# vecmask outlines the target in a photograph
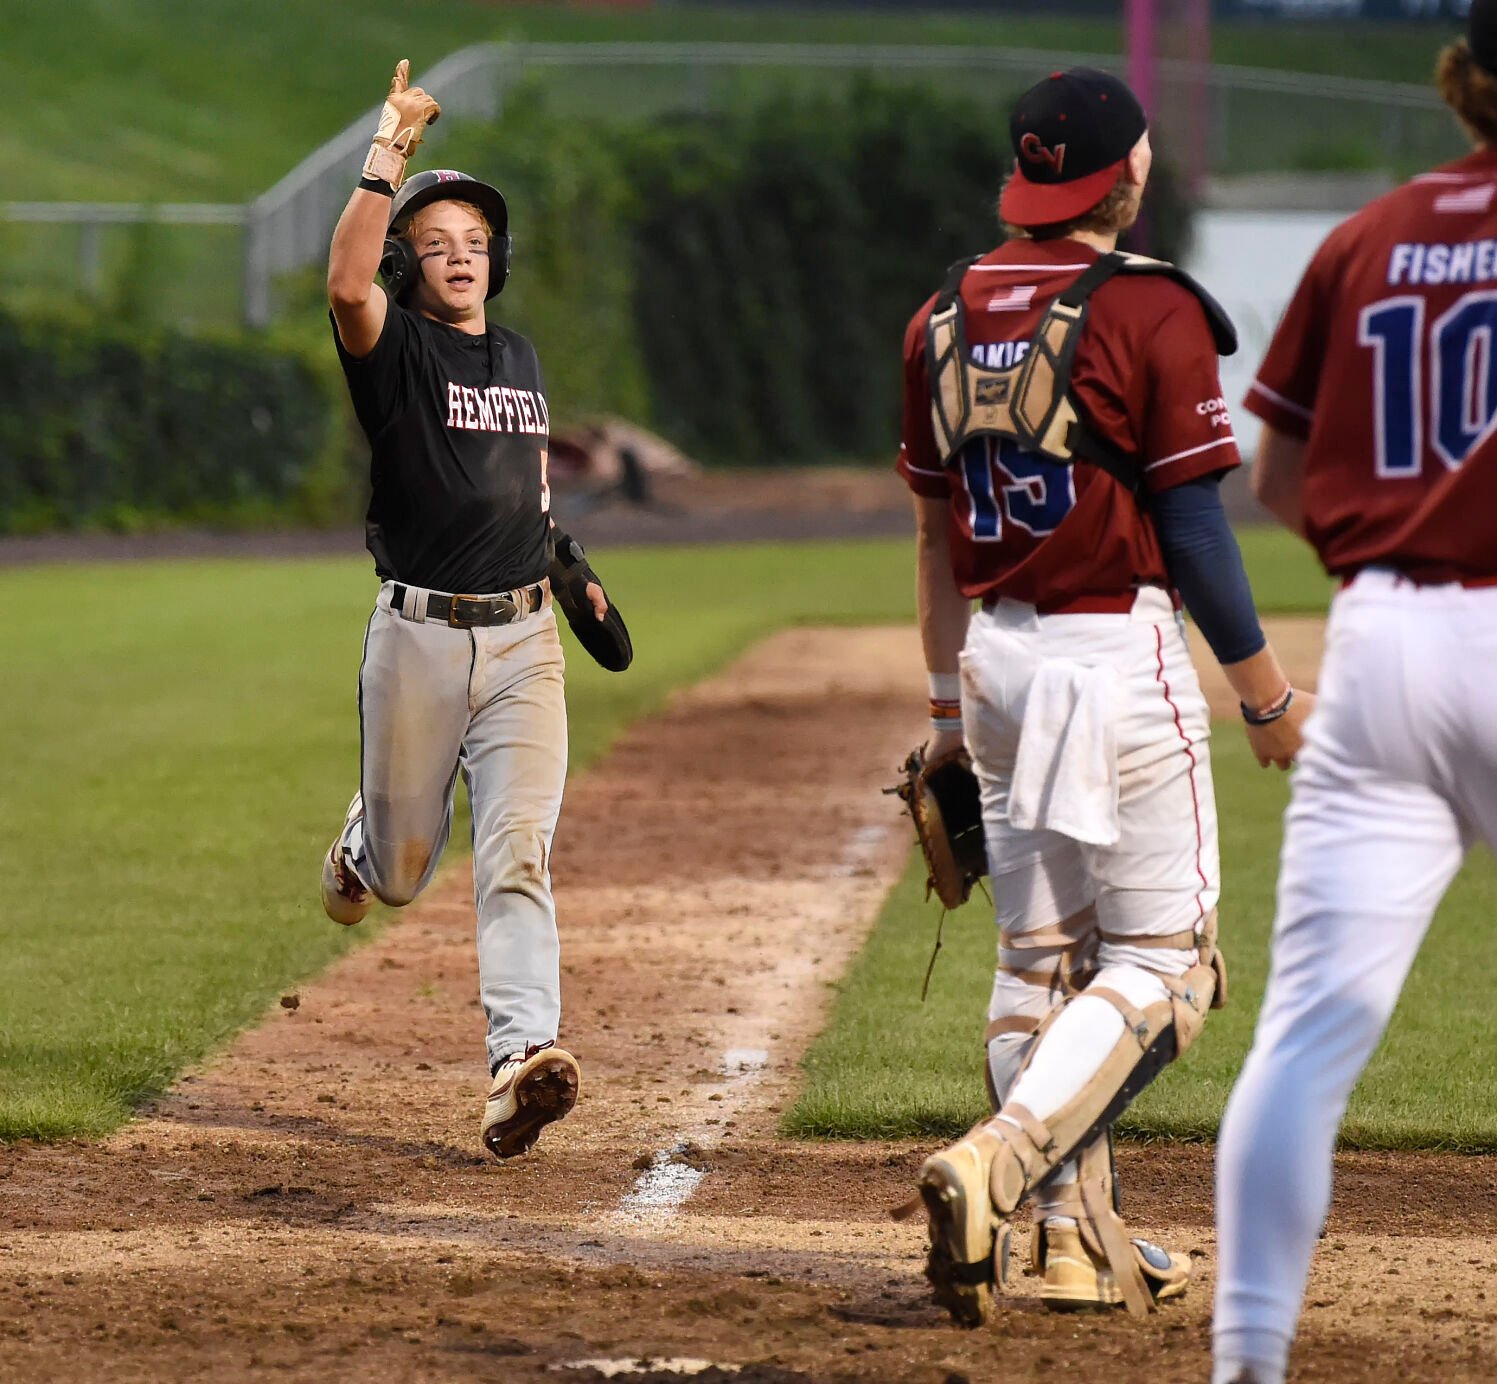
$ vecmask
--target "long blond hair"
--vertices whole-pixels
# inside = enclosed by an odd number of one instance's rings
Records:
[[[1460,37],[1440,51],[1435,70],[1436,86],[1442,98],[1455,114],[1474,142],[1485,145],[1497,145],[1497,78],[1477,62],[1466,39]]]

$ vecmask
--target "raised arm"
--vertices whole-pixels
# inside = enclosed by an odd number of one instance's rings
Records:
[[[356,359],[368,355],[379,341],[388,308],[388,297],[374,284],[389,221],[391,200],[405,176],[406,160],[420,141],[422,129],[440,115],[440,105],[420,88],[409,87],[409,62],[403,58],[397,66],[361,178],[333,233],[328,272],[328,297],[343,347]]]

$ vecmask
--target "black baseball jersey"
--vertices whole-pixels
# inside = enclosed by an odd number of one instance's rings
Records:
[[[372,448],[372,494],[366,520],[366,540],[380,577],[448,593],[492,593],[535,582],[546,574],[549,494],[546,482],[549,420],[539,359],[528,339],[491,323],[483,335],[472,335],[404,308],[391,300],[379,342],[365,358],[355,359],[344,349],[334,321],[334,337],[356,413]]]

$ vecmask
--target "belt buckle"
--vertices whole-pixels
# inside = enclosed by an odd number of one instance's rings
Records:
[[[459,616],[459,604],[467,601],[470,605],[479,598],[455,594],[450,598],[448,621],[449,627],[460,628],[471,628],[474,622],[470,619],[464,620]]]
[[[449,625],[454,627],[469,628],[479,625],[501,625],[513,622],[519,616],[519,608],[510,592],[492,597],[469,595],[456,595],[452,597],[448,620]],[[465,602],[471,609],[476,607],[479,614],[465,618],[459,616],[459,602]]]

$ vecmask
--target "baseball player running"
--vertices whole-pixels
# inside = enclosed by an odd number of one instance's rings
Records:
[[[1221,995],[1222,963],[1217,949],[1218,851],[1205,704],[1188,653],[1175,592],[1180,592],[1241,700],[1250,744],[1262,764],[1291,762],[1309,699],[1292,691],[1260,629],[1238,550],[1220,507],[1218,480],[1240,461],[1218,379],[1217,353],[1235,348],[1232,325],[1204,291],[1171,265],[1115,253],[1116,237],[1135,220],[1152,159],[1144,112],[1128,87],[1107,73],[1079,68],[1047,77],[1019,98],[1010,121],[1016,164],[999,207],[1016,236],[976,261],[954,266],[943,290],[914,316],[905,339],[904,433],[898,467],[916,496],[919,612],[935,728],[930,759],[969,750],[978,779],[1000,938],[985,1057],[995,1115],[925,1162],[918,1181],[932,1240],[926,1277],[958,1322],[982,1322],[1004,1269],[1010,1219],[1025,1196],[1034,1197],[1033,1265],[1049,1308],[1124,1304],[1139,1314],[1187,1287],[1189,1260],[1129,1236],[1116,1211],[1109,1128],[1134,1094],[1191,1042]]]
[[[1228,1105],[1217,1161],[1220,1261],[1216,1304],[1214,1379],[1222,1384],[1280,1384],[1316,1240],[1329,1205],[1334,1141],[1349,1095],[1385,1028],[1434,910],[1475,838],[1497,847],[1497,727],[1490,698],[1497,675],[1497,277],[1497,0],[1474,0],[1467,37],[1444,49],[1438,62],[1437,87],[1475,141],[1475,153],[1416,178],[1358,213],[1329,236],[1305,273],[1246,400],[1266,424],[1254,471],[1255,491],[1288,527],[1306,537],[1343,585],[1332,604],[1320,690],[1286,819],[1269,983],[1252,1050]]]
[[[410,902],[429,883],[450,834],[456,776],[462,770],[471,801],[480,986],[493,1082],[482,1119],[483,1143],[501,1159],[530,1149],[542,1127],[571,1110],[580,1081],[577,1060],[556,1045],[560,1012],[558,940],[548,861],[563,790],[567,753],[562,651],[551,599],[590,602],[597,631],[623,629],[574,543],[552,532],[546,471],[549,416],[537,353],[524,337],[485,321],[484,302],[502,290],[510,263],[506,205],[497,189],[449,169],[405,177],[407,159],[440,106],[408,82],[408,62],[399,63],[364,172],[334,232],[327,284],[338,356],[372,453],[372,492],[365,532],[382,586],[366,634],[359,684],[362,749],[360,788],[323,865],[322,900],[329,917],[346,926],[362,920],[375,897],[396,907]]]

